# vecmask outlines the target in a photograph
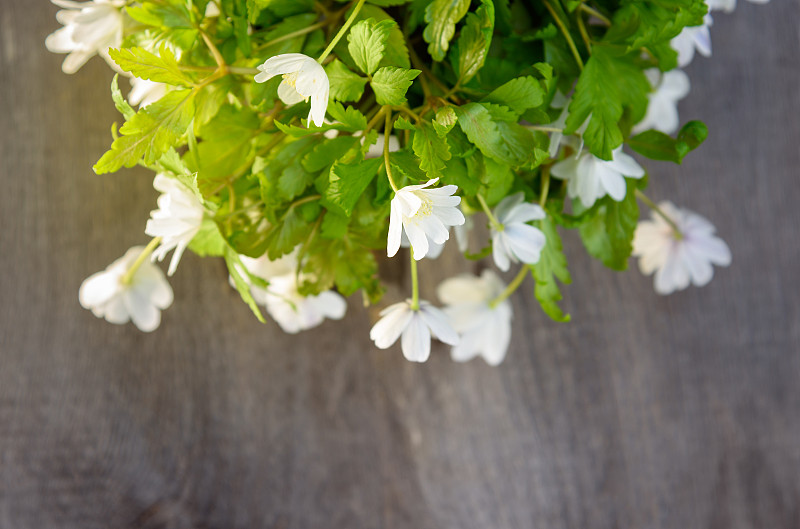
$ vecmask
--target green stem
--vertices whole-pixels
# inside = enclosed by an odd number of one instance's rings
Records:
[[[398,193],[398,188],[393,179],[390,165],[389,148],[391,129],[392,128],[391,111],[387,110],[385,113],[384,140],[384,146],[383,151],[384,159],[384,163],[388,180],[394,192]]]
[[[266,42],[258,46],[256,49],[261,50],[282,42],[310,33],[321,28],[330,23],[330,20],[324,20],[306,27],[281,36]]]
[[[528,266],[524,265],[520,270],[516,277],[512,281],[504,290],[504,291],[495,298],[489,302],[489,306],[492,310],[504,301],[515,292],[527,276],[530,271]]]
[[[350,27],[363,6],[366,0],[358,0],[358,2],[350,15],[344,24],[317,60],[318,63],[322,64],[323,62],[331,52]]]
[[[579,31],[586,47],[588,52],[591,54],[591,41],[585,26],[583,18],[580,14],[577,16],[577,20]]]
[[[163,239],[160,237],[155,237],[149,243],[122,277],[120,281],[124,285],[130,285],[134,276],[142,264],[152,253]]]
[[[539,203],[540,207],[544,208],[547,198],[549,192],[550,178],[550,168],[551,167],[547,166],[542,168],[541,175],[542,180],[541,183],[541,194]]]
[[[560,128],[546,126],[532,125],[525,125],[525,128],[535,131],[548,132],[563,132],[564,129]]]
[[[476,196],[483,210],[489,219],[491,224],[497,231],[501,231],[504,227],[496,218],[491,211],[482,195],[479,192]]]
[[[412,290],[412,298],[411,302],[410,307],[413,311],[419,310],[419,286],[418,281],[417,262],[413,256],[413,248],[410,248],[409,253],[411,264]]]
[[[673,230],[676,238],[679,240],[683,238],[683,234],[673,219],[668,216],[661,208],[642,192],[636,188],[635,193],[636,197],[643,202],[650,208],[658,214],[662,219],[666,221]]]
[[[611,20],[607,17],[598,11],[591,7],[583,3],[579,4],[579,9],[583,11],[592,16],[596,17],[607,25],[611,26]]]
[[[584,64],[575,44],[568,30],[561,19],[558,16],[554,9],[547,0],[543,0],[543,3],[554,19],[555,22],[564,36],[571,51],[580,69],[583,70]]]

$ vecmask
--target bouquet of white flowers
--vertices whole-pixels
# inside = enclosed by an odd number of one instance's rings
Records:
[[[655,289],[660,295],[710,281],[714,265],[728,266],[731,252],[705,218],[664,201],[657,204],[646,196],[647,172],[630,154],[678,163],[707,137],[707,128],[699,121],[680,122],[676,103],[689,92],[689,79],[681,70],[697,53],[711,55],[709,10],[733,10],[734,0],[153,0],[54,0],[62,28],[47,37],[48,50],[67,54],[62,70],[72,74],[97,53],[117,71],[110,94],[125,123],[112,127],[113,143],[93,168],[99,175],[139,164],[152,170],[160,198],[143,231],[152,238],[146,247],[137,246],[80,286],[80,304],[112,323],[132,322],[144,332],[157,328],[174,295],[161,269],[151,262],[172,252],[167,275],[175,274],[183,251],[225,259],[233,286],[262,322],[262,307],[287,332],[294,333],[345,315],[345,297],[361,290],[365,303],[379,303],[383,294],[376,253],[394,257],[407,246],[413,290],[407,300],[393,300],[369,333],[378,348],[389,348],[400,338],[407,359],[423,363],[429,356],[432,337],[452,346],[452,359],[463,362],[479,355],[494,366],[503,360],[510,340],[512,311],[508,298],[530,275],[543,310],[556,321],[570,320],[559,305],[561,284],[571,283],[558,228],[577,230],[589,254],[615,270],[625,270],[631,255],[638,257],[641,272],[655,275]],[[443,309],[419,298],[417,260],[436,259],[452,232],[465,259],[490,259],[500,271],[519,270],[507,286],[492,270],[447,279],[437,290]],[[130,78],[131,88],[126,99],[118,85],[119,74]],[[651,220],[640,221],[640,202],[652,210]]]

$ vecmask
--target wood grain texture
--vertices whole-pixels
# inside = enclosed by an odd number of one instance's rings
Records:
[[[45,52],[44,37],[56,28],[55,7],[44,1],[0,0],[0,178],[0,459],[0,527],[4,529],[92,528],[205,529],[301,528],[796,529],[800,526],[800,337],[798,210],[800,76],[799,1],[777,0],[763,7],[740,1],[736,14],[715,17],[713,59],[696,59],[689,69],[694,91],[681,106],[681,117],[707,121],[711,138],[680,167],[651,163],[651,197],[667,197],[710,218],[733,249],[733,266],[719,271],[710,286],[660,298],[636,270],[617,275],[586,257],[574,232],[564,236],[575,284],[567,288],[565,306],[574,315],[571,325],[554,324],[541,312],[529,287],[514,299],[514,342],[502,367],[452,363],[441,346],[423,366],[406,363],[399,350],[377,351],[367,337],[373,314],[351,299],[347,320],[289,337],[272,324],[259,325],[227,284],[222,262],[186,255],[172,283],[177,299],[155,334],[107,324],[79,307],[76,294],[81,281],[145,239],[142,230],[156,196],[146,172],[133,169],[99,177],[90,168],[110,143],[109,124],[119,118],[108,97],[109,69],[97,58],[72,77],[59,72],[61,57]],[[435,285],[464,266],[448,253],[437,264],[422,263],[423,295],[432,299]],[[408,284],[399,278],[385,302],[398,298]]]

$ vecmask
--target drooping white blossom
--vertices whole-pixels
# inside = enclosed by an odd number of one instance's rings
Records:
[[[158,248],[153,252],[153,259],[163,260],[167,253],[175,249],[168,270],[168,275],[173,275],[186,248],[200,229],[204,217],[205,209],[196,196],[189,189],[176,179],[168,177],[162,174],[157,174],[154,180],[154,188],[162,193],[158,199],[159,209],[151,211],[151,217],[146,224],[145,233],[153,237],[161,237],[162,241]]]
[[[494,214],[500,226],[491,226],[492,249],[494,262],[501,271],[508,271],[511,262],[522,262],[528,264],[536,264],[539,260],[541,251],[547,241],[542,231],[526,223],[545,218],[545,212],[539,205],[524,202],[524,193],[520,192],[506,197],[497,205]]]
[[[397,191],[391,202],[391,210],[387,244],[387,255],[392,258],[401,246],[401,235],[404,230],[411,244],[414,260],[420,260],[428,254],[430,246],[429,241],[442,245],[449,237],[448,227],[464,224],[465,220],[464,216],[458,208],[462,198],[453,195],[457,190],[456,185],[449,185],[438,188],[429,188],[439,180],[435,177],[424,184],[407,186]]]
[[[283,79],[278,88],[278,96],[286,105],[292,105],[305,100],[311,99],[311,103],[308,121],[319,127],[323,125],[328,102],[330,84],[325,70],[316,60],[303,54],[297,53],[288,53],[271,57],[257,67],[261,71],[254,78],[256,82],[263,83],[277,75],[282,75]]]
[[[507,298],[492,307],[492,302],[504,291],[505,285],[493,271],[487,269],[478,277],[467,274],[448,279],[441,283],[437,290],[438,297],[446,305],[443,309],[455,331],[459,333],[460,342],[451,349],[451,356],[454,361],[465,362],[479,356],[492,366],[499,365],[505,357],[511,340],[511,322],[513,315],[511,303]]]
[[[376,158],[383,157],[384,153],[384,145],[385,141],[383,133],[378,133],[376,143],[370,145],[364,158]],[[392,134],[389,138],[389,146],[388,148],[389,152],[395,152],[400,150],[400,146],[398,138]]]
[[[258,258],[240,257],[241,262],[247,269],[249,273],[268,282],[268,287],[264,288],[251,283],[250,290],[256,303],[263,305],[271,316],[285,332],[293,334],[318,326],[327,318],[340,320],[346,312],[346,301],[341,295],[333,291],[326,291],[314,296],[302,296],[298,290],[298,280],[302,281],[302,274],[298,277],[296,269],[297,263],[297,254],[293,252],[274,261],[270,260],[267,255]]]
[[[734,11],[736,7],[737,0],[706,0],[709,10],[718,11],[723,11],[729,13]],[[766,4],[771,0],[749,0],[750,2],[758,4]]]
[[[446,315],[439,309],[425,301],[420,300],[418,309],[411,309],[411,299],[388,306],[380,313],[381,319],[371,328],[370,337],[378,348],[383,349],[390,348],[400,337],[402,351],[406,359],[413,362],[425,362],[430,356],[431,341],[432,337],[450,345],[456,345],[460,342],[458,335],[449,322]]]
[[[555,129],[550,135],[549,154],[551,158],[556,159],[561,145],[565,142],[565,136],[563,131],[566,127],[566,122],[569,115],[568,109],[571,99],[557,91],[551,103],[552,108],[563,108],[556,120],[546,126]],[[581,138],[577,149],[578,153],[582,152],[583,146],[583,135],[591,119],[591,114],[584,122],[574,133]]]
[[[474,220],[473,215],[465,215],[465,221],[463,224],[454,226],[454,231],[456,238],[458,248],[461,253],[467,252],[469,248],[469,236],[474,227]],[[463,208],[462,213],[463,215]]]
[[[256,301],[265,305],[268,313],[280,326],[285,332],[293,334],[318,326],[327,318],[337,320],[344,317],[346,310],[346,301],[341,295],[331,290],[325,291],[313,296],[302,296],[298,290],[298,277],[294,272],[286,275],[278,276],[271,278],[267,290],[254,286],[252,290],[261,290],[261,295],[253,294]]]
[[[143,108],[161,99],[167,93],[167,85],[165,84],[135,77],[131,77],[130,81],[132,88],[128,95],[128,100],[131,105]]]
[[[662,74],[657,68],[645,70],[645,73],[654,89],[648,96],[649,100],[646,114],[642,120],[633,127],[632,134],[636,134],[648,130],[653,129],[667,134],[671,134],[678,130],[680,124],[677,106],[679,101],[689,93],[690,87],[689,77],[681,70],[677,69],[666,72]]]
[[[131,320],[141,331],[151,332],[159,326],[161,319],[160,311],[169,307],[173,301],[173,292],[163,273],[157,266],[146,260],[138,268],[127,284],[122,281],[125,275],[144,249],[141,245],[129,249],[124,256],[116,260],[103,271],[96,273],[84,280],[79,291],[79,299],[81,306],[92,311],[94,315],[115,324],[123,324]]]
[[[124,16],[121,8],[126,4],[125,0],[93,0],[82,2],[67,0],[51,0],[52,4],[65,8],[57,12],[56,18],[64,27],[50,34],[45,41],[46,48],[53,53],[68,53],[62,65],[62,72],[69,74],[75,73],[93,56],[97,54],[104,58],[113,68],[118,68],[108,54],[108,49],[112,47],[120,47],[123,37]]]
[[[699,287],[707,284],[713,277],[713,265],[728,266],[731,261],[731,253],[726,243],[715,235],[715,227],[705,218],[691,211],[678,208],[668,201],[659,203],[659,209],[675,223],[680,231],[680,237],[673,229],[656,211],[651,212],[651,220],[640,221],[635,232],[633,243],[633,255],[639,258],[639,267],[642,273],[646,275],[655,273],[654,284],[657,293],[664,295],[687,288],[691,283]]]
[[[579,198],[582,204],[587,208],[592,206],[596,200],[607,194],[617,201],[621,201],[625,197],[626,191],[625,177],[640,178],[645,175],[645,170],[630,156],[624,153],[621,146],[612,152],[612,160],[606,161],[586,152],[576,157],[572,155],[551,167],[551,175],[557,178],[568,180],[567,192],[570,198]]]
[[[711,15],[707,14],[704,18],[704,24],[697,26],[685,27],[680,34],[671,40],[671,47],[677,51],[678,55],[678,67],[683,68],[692,62],[696,51],[705,57],[710,57],[712,54],[712,49],[710,31],[710,26],[714,23]]]

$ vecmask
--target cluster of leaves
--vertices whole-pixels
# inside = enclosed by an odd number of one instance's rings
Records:
[[[114,81],[113,99],[125,119],[110,148],[95,165],[96,172],[105,173],[140,164],[184,181],[214,214],[190,247],[199,254],[225,257],[233,270],[239,255],[279,257],[297,249],[307,295],[335,287],[346,296],[361,289],[373,303],[382,293],[375,252],[385,248],[391,191],[387,176],[387,163],[398,187],[440,177],[440,184],[457,184],[466,213],[480,210],[479,194],[491,208],[510,193],[523,191],[528,199],[542,204],[549,216],[539,223],[548,240],[539,263],[531,267],[538,299],[549,316],[565,321],[558,282],[571,282],[557,227],[577,229],[589,253],[616,270],[626,268],[639,210],[633,193],[639,183],[629,179],[627,197],[619,203],[606,196],[589,209],[565,210],[566,185],[549,177],[549,137],[535,127],[553,122],[558,111],[550,108],[557,91],[572,93],[565,133],[574,133],[588,120],[583,137],[586,150],[606,160],[623,142],[649,159],[678,161],[705,138],[705,127],[693,121],[676,139],[652,130],[630,138],[631,126],[644,116],[651,87],[642,71],[654,67],[666,71],[676,67],[676,55],[668,43],[684,26],[700,24],[707,8],[702,0],[368,0],[359,11],[346,38],[339,41],[324,66],[331,84],[326,124],[320,128],[304,121],[308,105],[284,106],[276,96],[280,77],[257,85],[251,69],[273,55],[292,52],[318,57],[351,13],[356,2],[300,0],[217,0],[220,16],[205,16],[208,0],[139,0],[125,9],[134,23],[121,49],[110,53],[121,69],[137,77],[171,86],[162,100],[136,111],[127,104]],[[379,131],[389,127],[398,138],[400,149],[385,156],[367,157]],[[251,303],[244,279],[236,272],[238,290]]]

